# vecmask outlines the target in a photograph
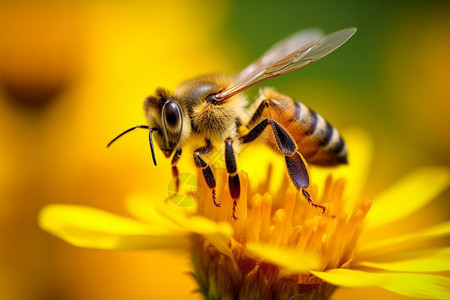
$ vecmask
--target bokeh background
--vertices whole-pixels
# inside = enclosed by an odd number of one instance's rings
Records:
[[[173,88],[184,79],[203,73],[222,71],[233,74],[255,59],[275,42],[287,35],[304,28],[317,27],[328,33],[354,25],[359,30],[348,43],[331,55],[303,69],[272,80],[268,84],[314,108],[339,128],[362,127],[372,135],[374,142],[374,161],[366,192],[370,198],[403,174],[423,165],[450,165],[450,6],[447,1],[364,1],[354,0],[332,1],[136,1],[72,1],[2,0],[0,5],[0,184],[0,298],[13,300],[184,299],[199,299],[194,283],[187,273],[190,269],[188,254],[163,251],[141,252],[111,252],[75,248],[41,231],[36,224],[39,208],[49,203],[85,204],[125,215],[123,200],[133,191],[151,191],[157,200],[165,197],[170,176],[169,164],[158,151],[158,169],[152,166],[145,132],[135,132],[106,151],[105,144],[122,130],[145,122],[141,107],[143,99],[158,86]],[[448,191],[422,213],[419,225],[449,218]],[[403,299],[377,289],[345,290],[336,293],[335,299],[366,298]],[[255,95],[258,88],[253,88],[248,95]]]

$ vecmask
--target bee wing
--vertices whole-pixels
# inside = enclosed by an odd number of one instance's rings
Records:
[[[292,71],[307,65],[327,55],[338,48],[343,44],[356,32],[356,28],[347,28],[322,37],[318,31],[303,31],[276,44],[271,48],[258,60],[233,77],[234,86],[215,95],[216,101],[221,102],[232,96],[237,94],[250,87],[263,81]]]
[[[276,62],[281,58],[285,57],[291,53],[318,39],[324,35],[320,30],[316,29],[307,29],[296,33],[282,40],[275,44],[270,48],[257,60],[251,64],[239,73],[232,77],[232,81],[235,83],[239,83],[250,77],[253,77],[260,72]]]

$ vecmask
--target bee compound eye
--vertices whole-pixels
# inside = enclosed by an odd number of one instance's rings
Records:
[[[177,127],[181,120],[181,111],[179,106],[176,102],[172,101],[168,102],[167,102],[164,108],[164,115],[167,126],[168,125],[172,127]]]

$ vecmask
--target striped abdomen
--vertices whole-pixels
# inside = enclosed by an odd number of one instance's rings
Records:
[[[262,118],[269,117],[275,120],[282,125],[287,130],[298,145],[298,149],[308,163],[325,166],[330,166],[347,163],[347,157],[348,151],[344,141],[337,129],[321,116],[305,105],[291,98],[269,89],[265,89],[262,94],[262,98],[265,104],[265,109],[261,111]]]

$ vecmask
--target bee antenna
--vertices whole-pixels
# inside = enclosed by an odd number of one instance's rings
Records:
[[[137,126],[130,128],[126,130],[120,134],[112,140],[107,144],[107,147],[109,147],[118,139],[127,133],[128,133],[138,128],[145,129],[149,129],[149,140],[152,156],[153,161],[155,166],[157,165],[156,160],[155,154],[152,137],[152,133],[155,131],[157,132],[160,130],[157,128],[149,128],[149,126],[145,125],[137,125]]]
[[[155,166],[157,166],[157,164],[155,154],[153,143],[152,136],[153,131],[157,131],[158,133],[159,129],[157,128],[151,128],[149,132],[149,140],[151,151],[153,161]]]
[[[110,147],[112,143],[113,143],[118,139],[127,133],[132,131],[136,129],[137,128],[148,129],[150,128],[146,125],[137,125],[137,126],[130,128],[126,130],[120,134],[107,144],[107,147]]]

